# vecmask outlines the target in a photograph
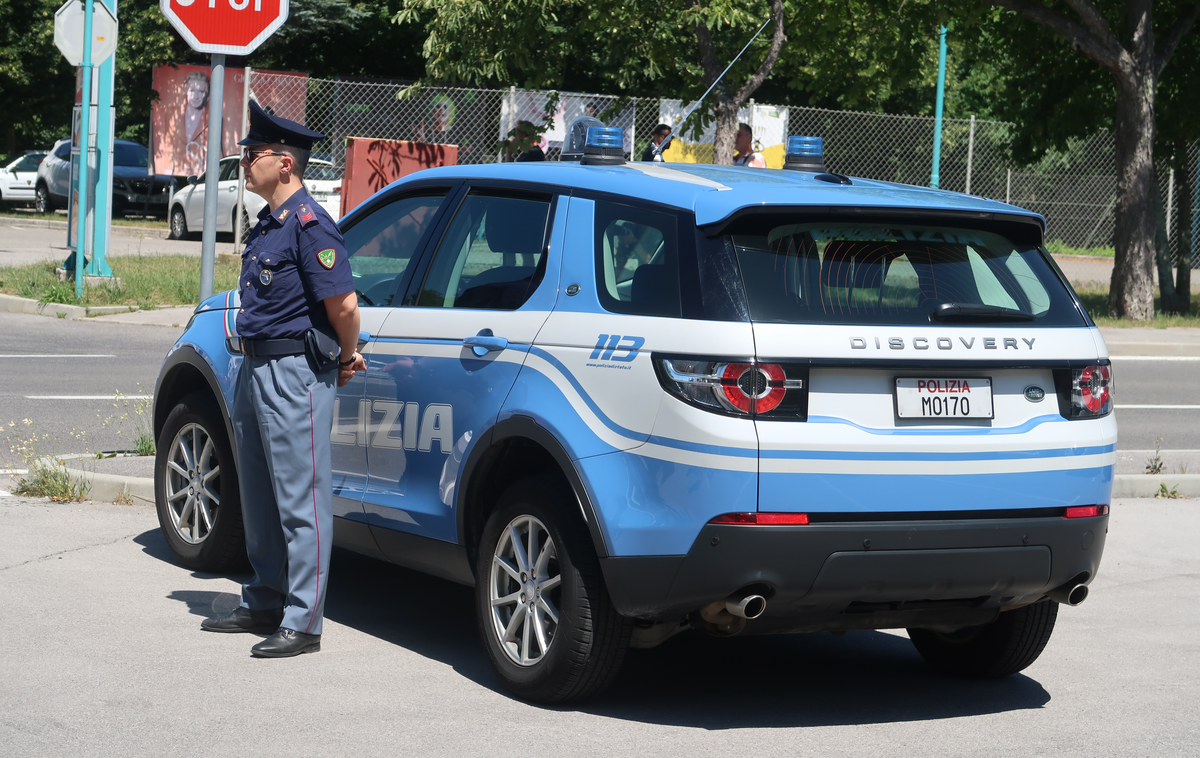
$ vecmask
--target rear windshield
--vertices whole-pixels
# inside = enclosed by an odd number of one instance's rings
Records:
[[[779,224],[763,223],[762,234],[734,233],[731,237],[743,275],[752,321],[787,323],[880,324],[927,325],[935,311],[943,315],[951,303],[973,312],[970,319],[945,319],[947,324],[1004,321],[1031,326],[1077,326],[1085,324],[1071,297],[1036,246],[1013,242],[996,232],[927,225],[857,224],[852,222]]]
[[[115,143],[113,153],[113,161],[114,165],[119,166],[142,168],[148,168],[148,151],[140,145],[134,144]]]

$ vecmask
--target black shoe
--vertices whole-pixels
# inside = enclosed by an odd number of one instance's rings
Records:
[[[299,632],[286,628],[280,628],[274,634],[252,647],[252,655],[256,657],[289,657],[298,655],[302,653],[314,653],[320,651],[320,635],[311,635]]]
[[[270,633],[278,628],[283,618],[283,609],[253,610],[243,607],[239,607],[232,612],[203,620],[201,624],[202,629],[209,631],[229,633],[251,632],[256,633]]]

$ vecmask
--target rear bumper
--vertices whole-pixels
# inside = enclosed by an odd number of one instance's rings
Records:
[[[612,601],[623,615],[658,621],[673,620],[747,587],[769,598],[764,619],[799,627],[804,616],[814,619],[854,613],[883,614],[922,609],[968,608],[983,611],[1031,603],[1070,580],[1089,582],[1096,574],[1104,547],[1108,517],[1068,519],[1058,515],[1044,517],[820,523],[794,527],[706,525],[685,556],[609,557],[601,560]]]

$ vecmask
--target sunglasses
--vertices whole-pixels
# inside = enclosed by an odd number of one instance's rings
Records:
[[[263,156],[280,155],[282,154],[268,150],[253,150],[249,148],[245,148],[242,153],[241,161],[246,162],[253,163]]]

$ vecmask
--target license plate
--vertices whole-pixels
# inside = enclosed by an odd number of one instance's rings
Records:
[[[895,377],[897,414],[900,418],[913,419],[994,418],[991,379],[984,377],[969,377],[943,378],[933,377]]]
[[[330,195],[323,193],[313,193],[312,195],[313,199],[319,202],[324,202],[330,200]]]

